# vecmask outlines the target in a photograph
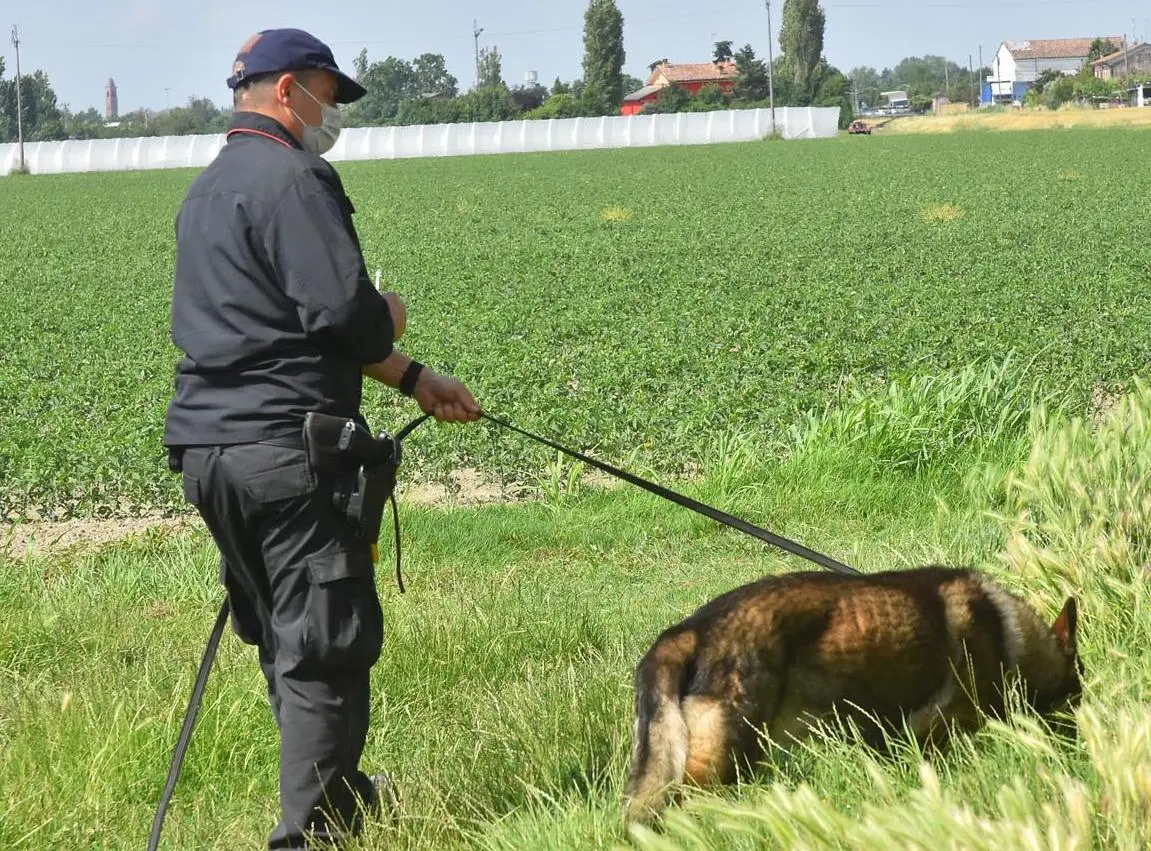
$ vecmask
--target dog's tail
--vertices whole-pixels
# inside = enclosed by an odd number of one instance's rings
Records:
[[[694,670],[697,647],[697,633],[689,630],[661,637],[641,661],[635,676],[635,722],[630,774],[625,793],[625,823],[647,822],[664,809],[671,787],[684,779],[689,748],[689,730],[680,704]]]

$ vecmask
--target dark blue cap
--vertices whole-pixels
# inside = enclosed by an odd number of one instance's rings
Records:
[[[287,28],[263,30],[249,38],[241,48],[233,64],[233,74],[227,81],[229,88],[234,89],[245,80],[271,73],[310,69],[325,69],[335,74],[338,80],[336,102],[349,104],[366,95],[366,89],[338,68],[330,47],[303,30]]]

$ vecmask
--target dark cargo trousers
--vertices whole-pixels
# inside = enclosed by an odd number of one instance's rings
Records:
[[[268,848],[304,848],[307,840],[337,843],[342,834],[359,832],[362,803],[372,801],[372,783],[358,767],[369,725],[370,692],[369,671],[381,655],[384,619],[375,585],[370,546],[360,541],[332,501],[333,481],[311,469],[302,443],[290,445],[263,443],[216,447],[189,447],[182,452],[184,495],[200,512],[221,553],[221,575],[232,609],[232,628],[240,639],[256,647],[280,737],[279,773],[281,820],[268,838]]]

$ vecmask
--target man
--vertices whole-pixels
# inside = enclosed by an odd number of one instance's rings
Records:
[[[310,467],[302,433],[306,412],[318,411],[365,421],[360,413],[363,374],[407,394],[441,423],[478,420],[481,410],[465,386],[412,360],[393,346],[406,327],[405,306],[395,294],[381,295],[369,279],[351,217],[354,210],[333,167],[320,157],[336,142],[340,128],[338,104],[354,102],[367,92],[339,69],[329,48],[304,31],[264,30],[242,45],[229,80],[237,105],[222,151],[192,184],[179,211],[172,316],[172,339],[185,355],[179,362],[164,433],[173,469],[182,471],[185,497],[198,508],[221,553],[221,578],[231,602],[233,630],[256,648],[280,735],[280,820],[268,838],[268,848],[303,848],[307,837],[332,842],[359,831],[365,809],[376,810],[386,789],[359,769],[369,721],[369,673],[381,653],[383,627],[370,544],[361,540],[333,503],[330,475]]]

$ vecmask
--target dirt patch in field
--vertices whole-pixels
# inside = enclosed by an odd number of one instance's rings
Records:
[[[1119,406],[1123,397],[1123,390],[1113,391],[1096,385],[1092,390],[1088,414],[1089,421],[1094,428],[1099,428]]]
[[[202,527],[202,522],[197,514],[173,517],[158,515],[104,519],[85,518],[62,521],[32,521],[17,523],[5,523],[0,529],[0,555],[11,558],[67,552],[89,551],[156,530],[176,532]],[[474,469],[462,469],[454,472],[446,483],[401,483],[398,492],[400,505],[427,507],[472,506],[521,501],[531,496],[531,489],[519,484],[506,486],[487,479]]]
[[[146,534],[153,531],[176,532],[204,528],[197,514],[173,517],[160,515],[125,518],[5,523],[0,529],[0,557],[22,558],[28,555],[91,551],[106,545]],[[523,502],[536,497],[537,490],[519,482],[503,484],[485,477],[475,469],[465,468],[453,472],[446,482],[401,483],[398,489],[399,507],[415,506],[428,508],[478,506]],[[592,468],[583,472],[582,485],[592,489],[618,488],[624,483]]]
[[[964,211],[960,206],[950,203],[932,205],[925,208],[921,211],[922,218],[930,222],[951,222],[959,220],[965,215]]]
[[[465,468],[452,472],[447,482],[432,482],[400,483],[398,490],[399,503],[427,507],[466,506],[486,505],[525,500],[531,489],[519,483],[504,485],[485,477],[475,469]]]
[[[79,519],[64,521],[36,521],[6,525],[3,531],[3,553],[5,557],[19,558],[29,555],[40,555],[52,552],[60,553],[85,549],[95,549],[106,544],[141,535],[155,529],[178,531],[196,523],[199,518],[183,517],[140,517],[99,520],[93,519]]]

